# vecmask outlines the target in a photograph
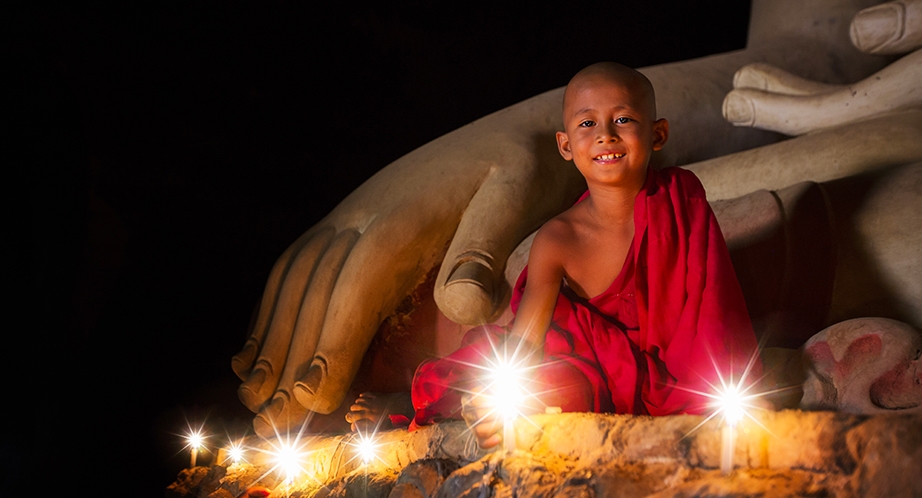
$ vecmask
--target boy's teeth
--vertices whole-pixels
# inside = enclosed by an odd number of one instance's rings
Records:
[[[602,160],[611,160],[615,158],[619,158],[624,157],[625,154],[621,153],[622,154],[609,153],[611,154],[605,154],[597,156],[597,159]]]

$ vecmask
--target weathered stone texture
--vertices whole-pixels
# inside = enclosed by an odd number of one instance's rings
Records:
[[[721,441],[719,421],[698,416],[642,417],[577,413],[536,416],[516,422],[516,447],[508,452],[486,452],[477,448],[462,422],[448,422],[414,432],[394,431],[379,434],[379,458],[365,466],[350,454],[353,435],[318,437],[308,442],[312,461],[304,466],[314,475],[286,488],[271,471],[267,457],[254,456],[249,464],[184,470],[166,492],[169,498],[221,498],[240,495],[248,486],[259,485],[275,490],[272,496],[335,497],[358,496],[393,497],[613,497],[756,496],[767,497],[810,496],[854,497],[863,496],[922,496],[922,414],[861,416],[838,413],[789,411],[759,413],[739,425],[734,457],[735,470],[725,477],[719,470]],[[266,447],[268,443],[253,439],[252,446]]]

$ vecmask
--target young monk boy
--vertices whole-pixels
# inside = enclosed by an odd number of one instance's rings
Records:
[[[516,286],[512,304],[516,316],[511,332],[482,328],[469,333],[462,348],[445,358],[424,363],[417,371],[412,388],[412,427],[463,414],[484,448],[500,443],[499,421],[489,416],[483,397],[469,394],[478,390],[479,368],[501,343],[524,343],[518,354],[534,350],[541,363],[535,369],[540,402],[570,411],[660,415],[708,411],[710,394],[722,379],[739,381],[749,367],[749,380],[760,375],[756,341],[723,237],[697,178],[687,170],[671,167],[656,172],[649,165],[652,153],[665,145],[669,132],[668,121],[656,118],[653,85],[638,71],[613,63],[599,63],[583,69],[568,83],[563,99],[563,130],[556,135],[560,155],[573,162],[587,182],[588,191],[579,202],[541,227],[534,240],[527,265]],[[347,421],[372,420],[384,414],[381,401],[364,394],[353,406]]]

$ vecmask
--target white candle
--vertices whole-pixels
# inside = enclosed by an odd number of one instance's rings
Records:
[[[726,476],[733,471],[733,459],[735,447],[736,425],[742,420],[744,413],[744,401],[737,385],[731,385],[726,388],[719,398],[723,415],[724,423],[721,436],[722,441],[721,456],[721,473]]]
[[[525,399],[525,394],[521,384],[523,370],[515,367],[507,361],[500,360],[495,367],[490,370],[491,378],[490,390],[491,401],[497,417],[502,419],[502,441],[504,453],[510,453],[516,448],[515,435],[515,421],[518,416],[520,408]]]
[[[506,454],[510,453],[516,448],[515,431],[515,418],[508,418],[504,420],[503,427],[503,447]]]
[[[203,437],[200,432],[191,432],[187,437],[188,445],[191,449],[190,467],[195,467],[196,465],[198,450],[202,445],[203,441]]]
[[[726,422],[723,426],[721,440],[722,438],[721,461],[721,473],[726,476],[726,475],[730,474],[733,468],[733,455],[735,448],[735,423]]]

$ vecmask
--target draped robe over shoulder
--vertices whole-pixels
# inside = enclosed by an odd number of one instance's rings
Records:
[[[543,402],[565,410],[660,415],[686,413],[699,414],[709,409],[710,395],[725,381],[755,381],[761,376],[757,345],[745,303],[724,239],[696,175],[678,167],[656,171],[651,168],[634,204],[635,237],[621,272],[605,293],[588,299],[578,296],[563,282],[544,346],[544,361],[534,377]],[[413,380],[412,397],[416,412],[411,428],[460,415],[460,392],[477,385],[481,369],[506,342],[509,327],[485,326],[467,332],[461,348],[444,358],[427,361],[419,367]],[[527,279],[527,267],[517,281],[512,303],[515,312]]]

